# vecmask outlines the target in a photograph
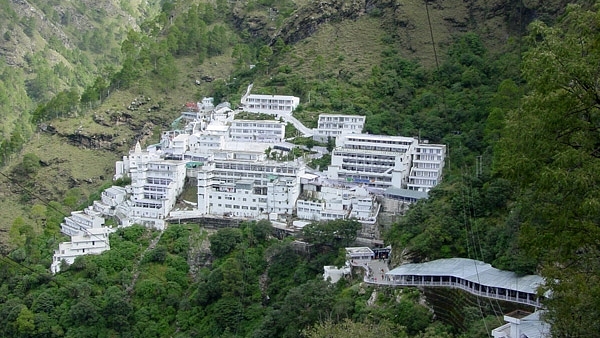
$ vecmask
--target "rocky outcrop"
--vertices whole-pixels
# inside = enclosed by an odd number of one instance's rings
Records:
[[[281,38],[287,44],[292,44],[302,40],[310,36],[316,32],[321,25],[342,20],[354,20],[365,14],[369,8],[373,8],[373,4],[368,0],[345,1],[343,0],[328,0],[326,1],[315,1],[297,11],[288,19],[280,30],[275,35],[276,38]]]

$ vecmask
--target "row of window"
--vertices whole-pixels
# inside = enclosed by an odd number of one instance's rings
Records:
[[[441,162],[442,160],[442,156],[440,155],[416,155],[415,158],[415,160],[426,161],[436,161]]]
[[[215,168],[220,169],[229,169],[241,171],[267,172],[270,173],[279,173],[296,174],[297,169],[293,167],[274,166],[260,165],[256,165],[241,163],[225,163],[219,162],[215,164]]]
[[[248,107],[251,109],[263,109],[267,110],[286,111],[291,111],[292,107],[290,106],[267,105],[255,104],[257,105],[251,104]]]
[[[436,172],[418,171],[414,171],[411,175],[411,177],[431,177],[436,178],[438,177],[438,173]]]
[[[373,146],[346,144],[343,148],[350,149],[362,150],[375,151],[391,152],[398,153],[406,153],[408,149],[404,148],[388,147]]]
[[[148,177],[145,181],[149,184],[168,185],[172,182],[172,179],[164,178]]]
[[[235,209],[250,210],[257,210],[257,207],[253,206],[246,206],[234,205],[226,204],[225,207],[231,209],[231,208]],[[218,207],[222,207],[222,204],[217,204]],[[212,207],[213,205],[213,203],[208,204]]]
[[[414,163],[413,166],[414,168],[425,169],[439,169],[440,167],[440,163]]]
[[[322,121],[339,121],[352,122],[356,123],[359,122],[364,123],[365,119],[364,117],[360,118],[354,117],[346,117],[338,116],[334,117],[330,116],[320,116],[319,119],[319,123]]]
[[[278,135],[282,135],[283,137],[284,132],[281,130],[266,130],[246,129],[234,129],[230,131],[230,133],[232,137],[236,135],[237,134],[259,134]]]
[[[268,99],[256,98],[248,97],[246,100],[246,102],[268,103],[287,104],[292,104],[292,100],[286,100],[272,99]]]
[[[389,168],[390,167],[382,167],[384,168],[379,167],[361,166],[353,165],[349,165],[343,164],[341,168],[345,170],[354,171],[368,173],[373,173],[382,174],[386,172]]]
[[[233,121],[231,126],[232,128],[237,127],[246,127],[261,128],[278,129],[278,130],[282,129],[283,125],[281,122],[267,123],[256,123],[248,122],[250,123],[242,122],[237,122]]]
[[[437,185],[437,180],[423,179],[415,179],[411,178],[409,182],[409,184],[416,185],[430,186],[434,186]]]
[[[440,154],[442,153],[442,149],[440,148],[417,148],[416,152],[418,153],[433,154]]]
[[[318,125],[318,129],[362,129],[362,125],[349,124],[343,123],[319,123]]]
[[[394,167],[396,163],[392,162],[386,161],[378,161],[368,160],[366,161],[362,159],[357,160],[355,159],[347,158],[343,158],[343,163],[359,165],[366,165],[371,166],[369,165],[379,166],[383,166],[387,168]]]

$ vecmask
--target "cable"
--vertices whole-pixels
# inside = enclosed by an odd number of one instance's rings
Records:
[[[439,73],[439,65],[436,48],[435,45],[434,37],[432,27],[429,10],[428,6],[428,2],[429,1],[425,0],[425,4],[427,17],[430,33],[435,60],[436,64],[436,68]]]

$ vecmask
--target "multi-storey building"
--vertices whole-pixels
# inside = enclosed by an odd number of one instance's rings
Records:
[[[131,195],[129,200],[119,206],[116,210],[122,218],[128,217],[128,224],[137,223],[164,230],[165,223],[164,219],[175,205],[176,197],[182,192],[186,173],[186,163],[179,160],[167,160],[161,159],[160,154],[155,149],[142,151],[139,141],[133,150],[118,163],[115,178],[126,176],[131,177]]]
[[[260,148],[256,150],[245,149],[229,150],[215,153],[209,162],[205,163],[197,173],[198,191],[198,210],[200,214],[223,215],[242,217],[257,217],[262,214],[266,215],[270,213],[287,214],[292,214],[299,194],[300,181],[299,177],[304,173],[304,165],[301,161],[279,162],[267,159],[264,149]]]
[[[59,249],[54,251],[53,260],[51,267],[51,272],[54,274],[60,271],[61,264],[63,261],[67,264],[71,264],[75,261],[76,257],[88,254],[99,254],[110,249],[109,240],[109,234],[114,231],[112,228],[100,226],[87,229],[81,231],[76,235],[71,235],[71,242],[64,242],[59,244]]]
[[[127,192],[125,188],[118,186],[113,186],[106,189],[102,192],[100,201],[94,201],[93,205],[93,209],[103,215],[114,216],[115,212],[117,206],[125,201],[127,194]]]
[[[373,196],[364,189],[357,187],[348,189],[342,188],[323,186],[318,191],[315,189],[310,189],[305,183],[303,193],[297,202],[296,211],[298,218],[315,221],[322,221],[353,218],[364,224],[374,224],[376,220],[379,209],[379,205],[375,200]]]
[[[423,143],[416,145],[413,155],[412,164],[409,176],[409,180],[407,186],[408,190],[414,190],[427,192],[439,183],[442,177],[442,170],[444,166],[444,162],[446,151],[446,145],[430,144]]]
[[[317,128],[313,128],[313,140],[324,142],[330,137],[336,137],[342,134],[361,134],[365,123],[365,116],[329,114],[320,114],[319,116]]]
[[[328,178],[335,180],[342,180],[347,182],[363,184],[378,188],[401,187],[406,184],[411,164],[411,153],[417,144],[417,140],[409,137],[360,134],[341,134],[336,139],[336,147],[332,153],[332,162],[327,171]]]
[[[248,94],[243,97],[241,102],[244,111],[256,113],[262,113],[278,115],[281,114],[291,114],[299,104],[300,98],[292,96],[274,95]]]
[[[270,142],[268,143],[282,142],[285,137],[285,123],[273,120],[233,120],[229,128],[229,139],[233,141],[254,142]]]
[[[191,159],[191,154],[209,154],[211,149],[217,149],[222,148],[225,142],[226,137],[220,133],[204,132],[202,133],[195,133],[190,135],[189,142],[189,148],[188,153]]]
[[[81,233],[93,228],[98,228],[104,226],[105,219],[101,216],[100,212],[95,211],[91,206],[81,211],[77,211],[71,212],[71,216],[65,217],[64,221],[61,225],[61,232],[69,236],[73,236],[80,235]]]
[[[137,166],[152,160],[160,160],[160,155],[155,151],[142,150],[139,142],[137,142],[133,150],[130,150],[128,156],[123,156],[123,161],[116,161],[116,168],[114,178],[116,180],[125,176],[129,176],[129,173],[132,168],[137,168]]]
[[[158,161],[151,161],[144,163],[138,163],[137,167],[130,170],[132,195],[131,198],[132,204],[131,213],[131,217],[135,222],[153,227],[159,229],[164,229],[165,225],[164,219],[175,205],[176,198],[182,191],[185,179],[186,171],[185,163],[180,161],[166,160],[160,160]]]

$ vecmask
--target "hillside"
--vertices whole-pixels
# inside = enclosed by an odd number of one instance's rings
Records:
[[[159,2],[108,2],[77,4],[64,1],[3,1],[0,81],[0,100],[2,119],[0,214],[0,242],[12,259],[45,272],[60,236],[57,230],[63,216],[90,203],[111,180],[115,164],[138,140],[145,146],[153,143],[178,115],[184,103],[210,96],[236,104],[249,83],[254,83],[254,92],[298,95],[302,103],[296,115],[309,126],[319,112],[337,112],[367,115],[366,133],[414,136],[448,145],[450,152],[444,183],[398,222],[387,227],[386,241],[407,255],[394,257],[394,263],[408,259],[418,261],[454,256],[476,258],[521,273],[552,271],[575,257],[590,259],[582,270],[593,267],[594,243],[573,230],[587,246],[579,248],[574,240],[563,247],[552,239],[552,233],[584,214],[583,228],[595,234],[595,196],[592,192],[579,203],[577,190],[565,197],[573,213],[563,217],[557,212],[562,196],[552,183],[560,179],[562,188],[592,186],[596,142],[585,142],[595,129],[585,124],[565,145],[581,152],[572,153],[547,147],[564,118],[556,115],[549,126],[537,120],[536,109],[564,106],[528,98],[529,83],[554,94],[548,87],[565,79],[554,74],[536,80],[535,71],[546,67],[525,51],[547,55],[534,39],[526,39],[528,23],[537,18],[551,25],[564,15],[567,1],[346,1]],[[175,227],[160,250],[146,257],[132,241],[139,239],[145,246],[155,234],[135,228],[118,234],[119,251],[146,269],[137,295],[129,290],[123,329],[114,321],[107,329],[101,319],[83,316],[85,306],[110,313],[102,297],[123,297],[133,267],[112,255],[83,260],[59,281],[71,286],[69,278],[93,278],[93,301],[71,299],[63,304],[81,304],[75,322],[61,320],[62,328],[78,327],[71,336],[95,326],[125,334],[145,331],[141,320],[158,321],[158,314],[167,310],[167,319],[148,331],[174,334],[181,331],[219,336],[234,328],[244,335],[295,334],[282,323],[274,324],[283,313],[288,321],[295,309],[290,304],[306,291],[321,298],[321,284],[307,282],[323,265],[340,258],[326,249],[327,259],[291,257],[304,265],[290,267],[278,243],[268,252],[263,239],[253,242],[252,227],[233,235],[235,249],[198,276],[190,276],[182,261],[197,243],[182,245],[189,231],[205,236],[195,228]],[[238,292],[239,302],[228,293],[228,287],[247,276],[227,275],[227,271],[239,271],[252,258],[258,263],[249,273],[255,282],[275,264],[277,306],[260,305],[262,294],[258,282]],[[368,324],[367,316],[390,315],[349,305],[355,297],[366,301],[364,289],[339,287],[339,318],[354,318]],[[464,327],[483,329],[486,318],[475,318],[471,323],[440,332],[469,336]],[[555,255],[534,237],[538,229],[561,250]],[[240,324],[219,316],[220,312],[239,316],[241,312],[257,315]],[[425,332],[431,318],[422,316],[423,321],[407,331],[413,337]],[[524,158],[524,153],[547,171],[543,178]],[[520,122],[534,130],[522,144]],[[161,302],[147,312],[153,287]],[[386,294],[385,303],[398,310],[394,294]],[[12,307],[28,316],[32,303]],[[7,268],[6,285],[19,284]],[[109,293],[99,291],[109,284],[120,285]],[[220,283],[217,291],[207,287],[214,279]],[[19,287],[13,301],[28,294]],[[528,60],[525,77],[521,72],[523,57]],[[206,321],[208,327],[195,327],[196,319]],[[586,272],[573,269],[573,276],[586,277]],[[580,58],[567,53],[566,59],[574,62]],[[572,172],[582,173],[582,181],[571,176]],[[595,124],[595,112],[585,116]],[[292,329],[302,329],[298,323],[288,323]],[[529,114],[518,115],[524,104]],[[581,313],[591,313],[583,302]],[[524,178],[513,165],[529,174]],[[302,326],[318,322],[312,317]],[[528,142],[535,143],[536,149],[528,149]],[[45,276],[35,282],[44,286]],[[540,36],[555,36],[543,30]],[[247,247],[257,250],[246,255]],[[17,330],[16,319],[10,328]]]

